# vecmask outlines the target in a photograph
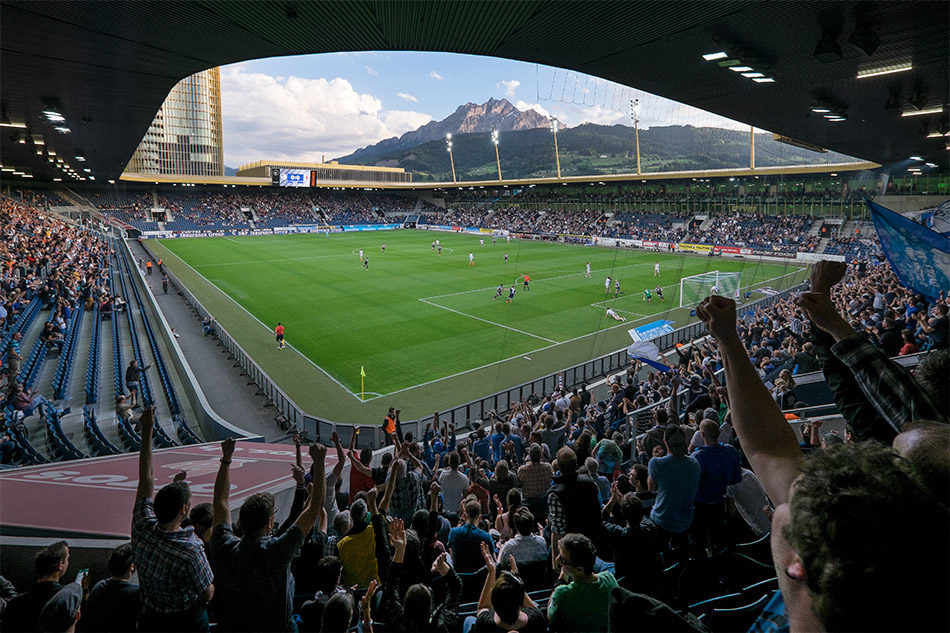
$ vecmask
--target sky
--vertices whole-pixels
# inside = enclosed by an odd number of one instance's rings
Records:
[[[506,98],[522,111],[532,108],[544,116],[556,116],[564,127],[588,122],[609,125],[620,123],[632,127],[630,100],[640,99],[640,126],[682,124],[748,129],[746,125],[632,88],[576,72],[507,59],[448,53],[414,52],[352,52],[263,59],[232,64],[221,68],[222,110],[225,164],[234,167],[258,160],[291,160],[318,162],[344,156],[357,149],[415,129],[432,120],[442,120],[463,104]]]

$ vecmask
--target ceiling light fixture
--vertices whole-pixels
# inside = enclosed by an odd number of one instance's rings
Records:
[[[746,72],[741,74],[743,75],[741,76],[748,78],[753,78],[762,77],[766,76],[763,73],[759,72]]]
[[[908,110],[902,111],[901,115],[902,117],[917,116],[925,115],[942,113],[944,108],[941,106],[936,106],[938,107],[933,107],[914,110]]]
[[[727,58],[728,54],[724,51],[720,51],[718,52],[705,54],[702,56],[704,60],[709,61],[713,61]]]
[[[733,66],[729,67],[730,70],[736,72],[747,72],[755,70],[752,67],[743,65]]]
[[[856,76],[857,79],[864,79],[878,76],[891,74],[909,71],[913,69],[912,63],[905,63],[875,68],[871,68],[864,70],[859,70]]]
[[[939,138],[941,137],[950,136],[950,132],[944,133],[937,131],[936,132],[932,132],[927,135],[927,138]]]
[[[830,109],[821,107],[813,106],[811,109],[812,112],[820,114],[826,114],[831,112],[831,110]]]
[[[774,83],[776,79],[769,77],[761,77],[759,78],[753,78],[753,81],[757,83]]]

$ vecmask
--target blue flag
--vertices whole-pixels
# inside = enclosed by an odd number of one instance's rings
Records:
[[[884,254],[900,280],[904,285],[932,301],[937,299],[940,290],[950,291],[950,239],[876,203],[866,199]]]
[[[629,346],[627,350],[628,356],[635,360],[639,360],[652,367],[662,372],[668,372],[673,370],[671,368],[658,360],[661,356],[658,348],[654,343],[647,341],[638,341]]]

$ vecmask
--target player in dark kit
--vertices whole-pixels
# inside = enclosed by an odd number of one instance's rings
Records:
[[[665,302],[665,300],[663,296],[662,288],[660,286],[656,286],[654,290],[657,296],[660,300]]]
[[[508,298],[505,303],[512,303],[514,298],[515,294],[516,291],[514,286],[509,287],[509,293]]]
[[[504,289],[503,285],[500,284],[496,289],[496,291],[495,296],[491,299],[493,300],[497,299],[499,297],[503,295]]]

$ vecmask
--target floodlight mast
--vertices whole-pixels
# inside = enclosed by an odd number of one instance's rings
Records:
[[[554,144],[556,163],[556,171],[558,179],[562,178],[561,177],[561,173],[559,161],[559,157],[557,141],[558,120],[556,117],[551,119],[551,129],[553,133],[554,140]]]
[[[635,129],[636,160],[637,168],[637,174],[641,175],[641,168],[640,151],[638,126],[641,107],[640,109],[639,99],[633,99],[631,102],[631,117],[632,117]]]
[[[446,136],[447,150],[449,154],[452,174],[453,179],[453,183],[457,183],[456,173],[455,171],[454,162],[452,137],[451,133],[447,133]]]
[[[497,129],[493,128],[491,134],[492,143],[493,143],[496,156],[496,162],[498,174],[498,181],[501,182],[502,180],[502,176],[500,166],[500,162],[498,146],[499,142],[499,133]]]

